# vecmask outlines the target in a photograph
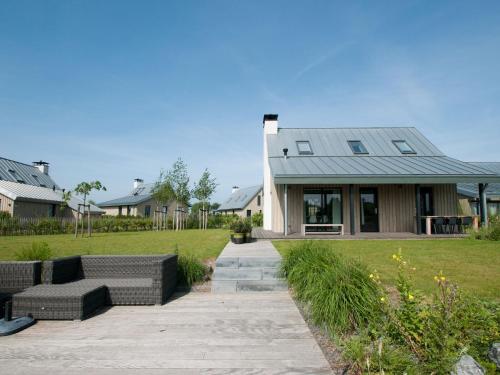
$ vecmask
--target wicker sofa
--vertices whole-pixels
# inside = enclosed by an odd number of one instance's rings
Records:
[[[12,295],[40,283],[41,273],[41,261],[12,262],[8,261],[9,262],[0,262],[0,317],[2,317],[5,311],[3,311],[5,302],[11,299]]]
[[[13,301],[13,314],[22,315],[32,314],[36,319],[84,319],[102,305],[142,305],[163,304],[175,290],[177,279],[177,256],[173,255],[121,256],[74,256],[43,262],[42,281],[43,285],[36,286],[14,296]]]

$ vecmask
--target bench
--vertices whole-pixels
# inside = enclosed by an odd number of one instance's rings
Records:
[[[304,236],[310,234],[335,234],[344,235],[344,228],[343,224],[303,224],[302,229],[302,235]],[[338,230],[326,231],[308,231],[305,229],[310,227],[315,228],[323,227],[324,228],[331,228],[333,229],[338,228]]]

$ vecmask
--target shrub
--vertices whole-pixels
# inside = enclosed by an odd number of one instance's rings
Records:
[[[284,258],[281,269],[282,275],[287,278],[289,284],[293,289],[297,299],[307,304],[314,323],[327,328],[332,332],[344,332],[368,325],[371,322],[380,318],[382,293],[379,285],[374,283],[366,266],[354,260],[340,256],[332,251],[327,246],[309,241],[305,242],[300,241]]]
[[[251,219],[247,218],[245,219],[239,218],[237,220],[233,221],[230,225],[230,229],[235,233],[251,233],[252,229]]]
[[[496,241],[500,241],[500,220],[496,217],[490,217],[489,227],[482,227],[475,231],[470,232],[473,239],[486,240]]]
[[[257,213],[255,213],[252,217],[252,222],[253,226],[258,227],[262,227],[263,225],[263,213],[261,212]]]
[[[16,260],[21,261],[37,261],[35,260],[43,261],[51,259],[52,255],[52,252],[47,243],[43,242],[33,242],[30,248],[25,248],[15,254]]]
[[[200,282],[204,280],[209,271],[208,267],[201,262],[201,260],[196,257],[192,254],[180,254],[178,247],[176,246],[175,252],[178,256],[178,267],[177,272],[178,280],[178,284],[183,285],[190,287],[195,283]]]

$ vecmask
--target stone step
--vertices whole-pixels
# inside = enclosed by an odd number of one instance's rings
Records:
[[[219,267],[221,268],[216,268],[212,276],[212,280],[264,280],[269,279],[267,280],[277,279],[279,274],[279,269],[275,267],[273,268],[259,268],[247,267],[233,268]]]
[[[216,261],[216,267],[234,268],[245,267],[270,268],[275,267],[279,267],[281,263],[281,258],[275,257],[219,257]]]
[[[286,282],[282,280],[213,280],[212,283],[212,293],[226,293],[247,292],[270,291],[286,291],[288,287]]]

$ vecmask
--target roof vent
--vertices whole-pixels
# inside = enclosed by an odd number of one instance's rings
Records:
[[[232,194],[233,194],[239,190],[239,187],[237,186],[233,186],[232,189]]]
[[[288,148],[283,148],[283,150],[284,158],[287,159],[288,155]]]

